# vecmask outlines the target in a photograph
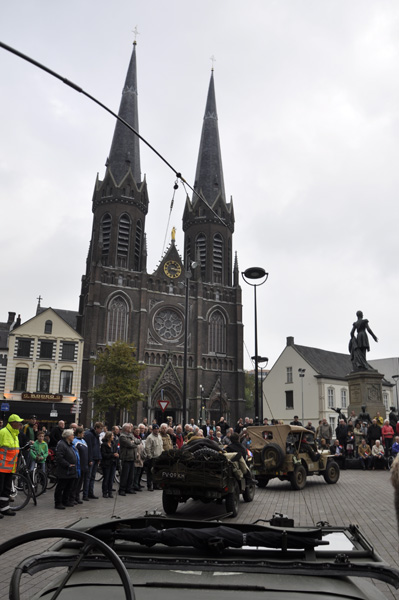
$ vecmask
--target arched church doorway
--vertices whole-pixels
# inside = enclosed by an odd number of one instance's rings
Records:
[[[220,399],[216,399],[212,404],[209,411],[209,418],[211,422],[214,421],[217,423],[219,422],[221,416],[223,416]]]
[[[181,407],[182,403],[180,391],[174,386],[169,384],[157,389],[153,395],[151,415],[151,419],[155,418],[158,424],[160,424],[168,421],[167,417],[172,417],[174,424],[178,423],[181,418]],[[162,402],[165,402],[164,409],[162,411]]]

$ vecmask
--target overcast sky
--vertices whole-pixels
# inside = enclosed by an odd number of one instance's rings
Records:
[[[399,105],[399,3],[395,0],[182,0],[68,0],[14,0],[0,5],[0,40],[64,75],[117,112],[130,55],[135,25],[139,31],[137,51],[140,131],[192,185],[194,177],[207,92],[214,55],[215,83],[226,193],[233,197],[236,221],[234,244],[241,270],[258,265],[270,272],[268,282],[258,289],[259,354],[269,357],[271,366],[285,347],[286,336],[294,336],[296,343],[345,353],[356,311],[362,309],[380,343],[373,343],[369,359],[399,356],[396,316],[399,294],[398,253]],[[107,112],[50,76],[0,48],[0,134],[1,268],[0,320],[6,322],[8,311],[20,312],[23,322],[34,315],[39,293],[45,306],[76,310],[91,232],[91,203],[96,174],[103,178],[115,123]],[[157,157],[141,145],[141,167],[147,178],[150,206],[146,227],[149,253],[148,271],[155,269],[161,255],[175,176]],[[249,356],[254,355],[253,316],[253,291],[243,281],[245,364],[250,369]],[[183,251],[182,215],[186,196],[181,185],[176,196],[170,227],[177,227],[176,246]]]

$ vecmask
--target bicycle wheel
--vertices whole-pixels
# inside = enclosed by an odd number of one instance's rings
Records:
[[[23,491],[25,486],[27,485],[26,479],[25,475],[21,472],[17,472],[13,474],[13,480],[15,488],[19,491]]]
[[[103,477],[103,473],[101,465],[98,465],[95,475],[95,481],[97,482],[102,481]]]
[[[12,476],[12,487],[10,497],[10,505],[13,510],[18,511],[25,507],[28,502],[32,496],[31,487],[27,479],[22,475],[18,473],[14,473]]]
[[[36,470],[34,477],[34,487],[36,496],[39,496],[46,491],[47,485],[47,475],[42,471],[40,471]]]

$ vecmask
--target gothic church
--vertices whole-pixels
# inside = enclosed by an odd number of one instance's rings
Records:
[[[78,329],[85,339],[82,382],[83,422],[90,423],[92,413],[88,393],[96,381],[94,368],[90,361],[100,349],[118,340],[135,344],[138,360],[146,365],[142,385],[143,402],[132,408],[131,419],[137,422],[143,418],[163,420],[171,415],[175,422],[182,422],[184,406],[187,418],[219,420],[222,415],[232,424],[245,413],[244,392],[242,303],[237,259],[233,262],[232,240],[234,229],[233,203],[226,200],[219,138],[213,70],[206,103],[194,188],[197,193],[187,199],[183,216],[184,256],[180,255],[175,243],[174,235],[155,272],[147,272],[147,241],[145,225],[149,204],[146,181],[141,176],[139,138],[117,120],[103,181],[97,178],[92,202],[93,224],[85,274],[82,278]],[[138,131],[136,42],[134,43],[118,115]],[[160,408],[167,403],[165,414]]]

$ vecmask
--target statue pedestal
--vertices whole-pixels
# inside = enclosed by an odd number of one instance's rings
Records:
[[[375,370],[368,370],[366,371],[360,371],[351,373],[346,376],[349,388],[349,415],[353,409],[358,416],[362,411],[362,406],[366,406],[366,410],[372,419],[378,411],[385,420],[386,414],[386,410],[382,400],[382,380],[384,376]]]

